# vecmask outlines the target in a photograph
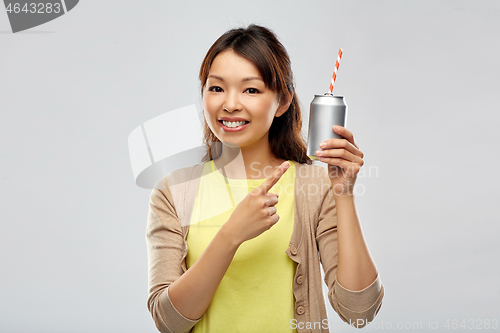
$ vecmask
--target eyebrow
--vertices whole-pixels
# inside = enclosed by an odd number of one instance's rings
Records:
[[[258,76],[253,76],[251,77],[247,77],[242,79],[242,82],[245,82],[253,80],[258,80],[263,81],[262,77]],[[216,75],[210,75],[207,77],[216,79],[222,81],[224,81],[225,80],[221,77]]]

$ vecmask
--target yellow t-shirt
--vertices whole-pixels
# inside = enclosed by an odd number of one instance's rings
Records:
[[[294,194],[295,166],[293,161],[289,161],[291,166],[269,192],[279,194],[279,201],[275,206],[280,219],[274,226],[257,237],[245,242],[239,247],[208,308],[201,320],[194,327],[194,333],[215,332],[263,332],[288,333],[297,331],[291,328],[291,321],[294,317],[293,281],[297,264],[291,260],[285,252],[289,245],[293,229],[294,217]],[[200,181],[187,239],[188,251],[186,262],[188,270],[200,256],[223,224],[228,220],[234,209],[248,193],[263,183],[265,179],[227,179],[215,167],[213,161],[205,163]]]

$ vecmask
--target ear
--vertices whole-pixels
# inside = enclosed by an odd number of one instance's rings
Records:
[[[282,101],[275,114],[275,117],[279,117],[287,111],[292,101],[293,97],[293,95],[292,95],[286,100],[282,100]]]

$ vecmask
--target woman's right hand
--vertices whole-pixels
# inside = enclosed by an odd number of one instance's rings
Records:
[[[233,212],[228,220],[221,229],[228,238],[238,246],[245,241],[249,240],[256,237],[272,227],[280,219],[275,206],[278,202],[278,194],[268,192],[278,181],[291,165],[288,161],[281,164],[273,173],[270,177],[265,180],[262,184],[247,195],[238,205]]]

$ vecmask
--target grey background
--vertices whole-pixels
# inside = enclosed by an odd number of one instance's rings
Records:
[[[344,50],[334,93],[345,96],[349,109],[347,125],[364,154],[366,175],[357,178],[366,191],[355,199],[363,230],[386,289],[385,301],[372,327],[420,322],[425,330],[430,322],[438,322],[440,332],[447,320],[473,320],[484,328],[485,319],[500,320],[500,287],[498,206],[498,114],[500,1],[252,1],[146,2],[109,0],[80,2],[71,12],[53,21],[22,33],[11,34],[6,12],[0,9],[0,142],[0,217],[0,332],[156,332],[147,307],[147,263],[145,231],[150,191],[135,186],[128,156],[127,137],[134,128],[157,115],[199,101],[197,74],[204,54],[217,37],[230,28],[254,22],[268,26],[276,32],[290,53],[307,128],[308,106],[314,94],[326,92],[339,46]],[[331,332],[353,331],[329,308]]]

